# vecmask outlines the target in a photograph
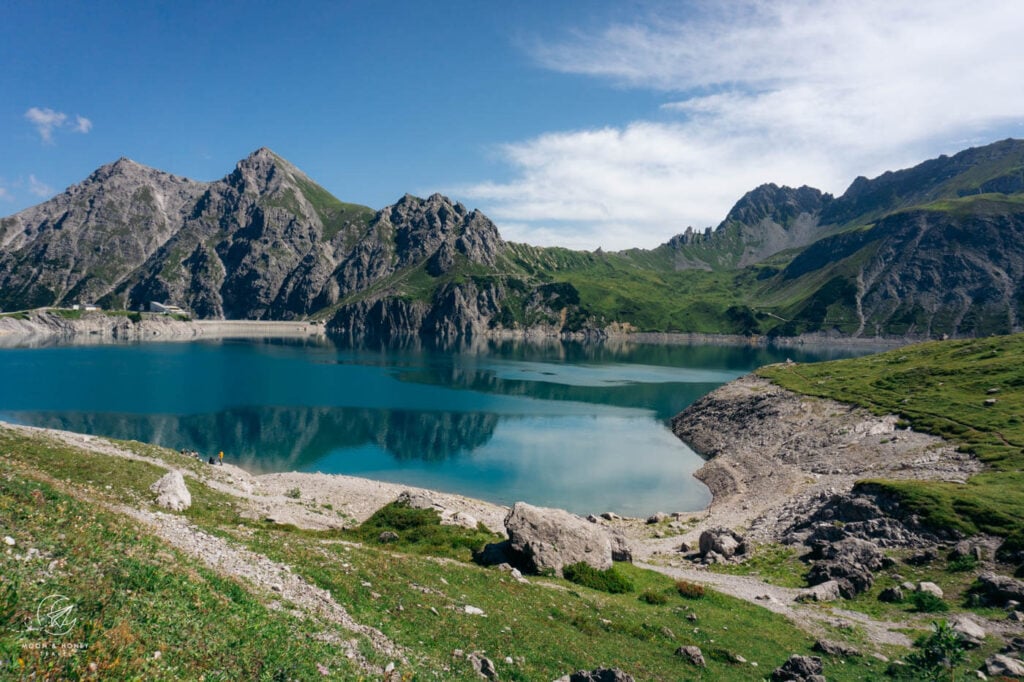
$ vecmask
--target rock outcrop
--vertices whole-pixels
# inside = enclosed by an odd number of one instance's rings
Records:
[[[825,682],[825,678],[822,674],[823,670],[822,660],[818,657],[794,655],[788,659],[786,663],[774,670],[771,675],[772,682]]]
[[[534,573],[553,573],[560,576],[564,566],[582,562],[600,570],[606,570],[612,567],[612,546],[608,536],[602,528],[564,510],[537,507],[517,501],[504,521],[509,537],[509,549],[519,564]]]
[[[174,511],[185,511],[191,506],[191,496],[180,471],[174,470],[169,472],[151,485],[150,490],[157,494],[156,504]]]

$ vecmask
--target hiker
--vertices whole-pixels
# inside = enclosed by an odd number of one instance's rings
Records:
[[[223,465],[224,453],[225,452],[221,451],[219,453],[219,462],[221,466]]]
[[[210,456],[208,459],[208,464],[213,465],[215,464],[215,460],[213,456]]]

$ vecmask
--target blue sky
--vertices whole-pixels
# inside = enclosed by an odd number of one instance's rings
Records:
[[[1011,136],[1024,137],[1024,49],[1024,4],[1011,0],[906,2],[781,0],[776,2],[495,2],[34,2],[8,0],[0,5],[0,210],[3,216],[44,200],[120,156],[197,180],[216,180],[260,145],[274,149],[340,198],[381,208],[407,192],[423,195],[439,191],[487,212],[509,239],[582,248],[653,247],[686,228],[717,224],[734,201],[761,182],[814,186],[840,194],[856,175],[872,176],[937,155]]]

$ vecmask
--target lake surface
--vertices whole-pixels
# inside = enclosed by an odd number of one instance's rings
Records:
[[[708,346],[621,346],[563,343],[532,345],[496,342],[458,351],[421,348],[367,350],[338,347],[326,342],[263,339],[11,349],[0,350],[0,420],[198,450],[205,456],[224,450],[228,461],[258,473],[293,470],[355,475],[458,493],[506,504],[519,500],[586,513],[609,510],[632,516],[702,509],[711,499],[706,487],[691,476],[703,460],[671,434],[666,421],[708,391],[763,364],[785,360],[814,361],[825,357],[796,350]]]

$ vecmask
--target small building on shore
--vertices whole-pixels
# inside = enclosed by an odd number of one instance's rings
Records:
[[[100,306],[90,303],[83,304],[73,304],[71,308],[73,310],[78,310],[88,312],[93,312],[101,310]]]

